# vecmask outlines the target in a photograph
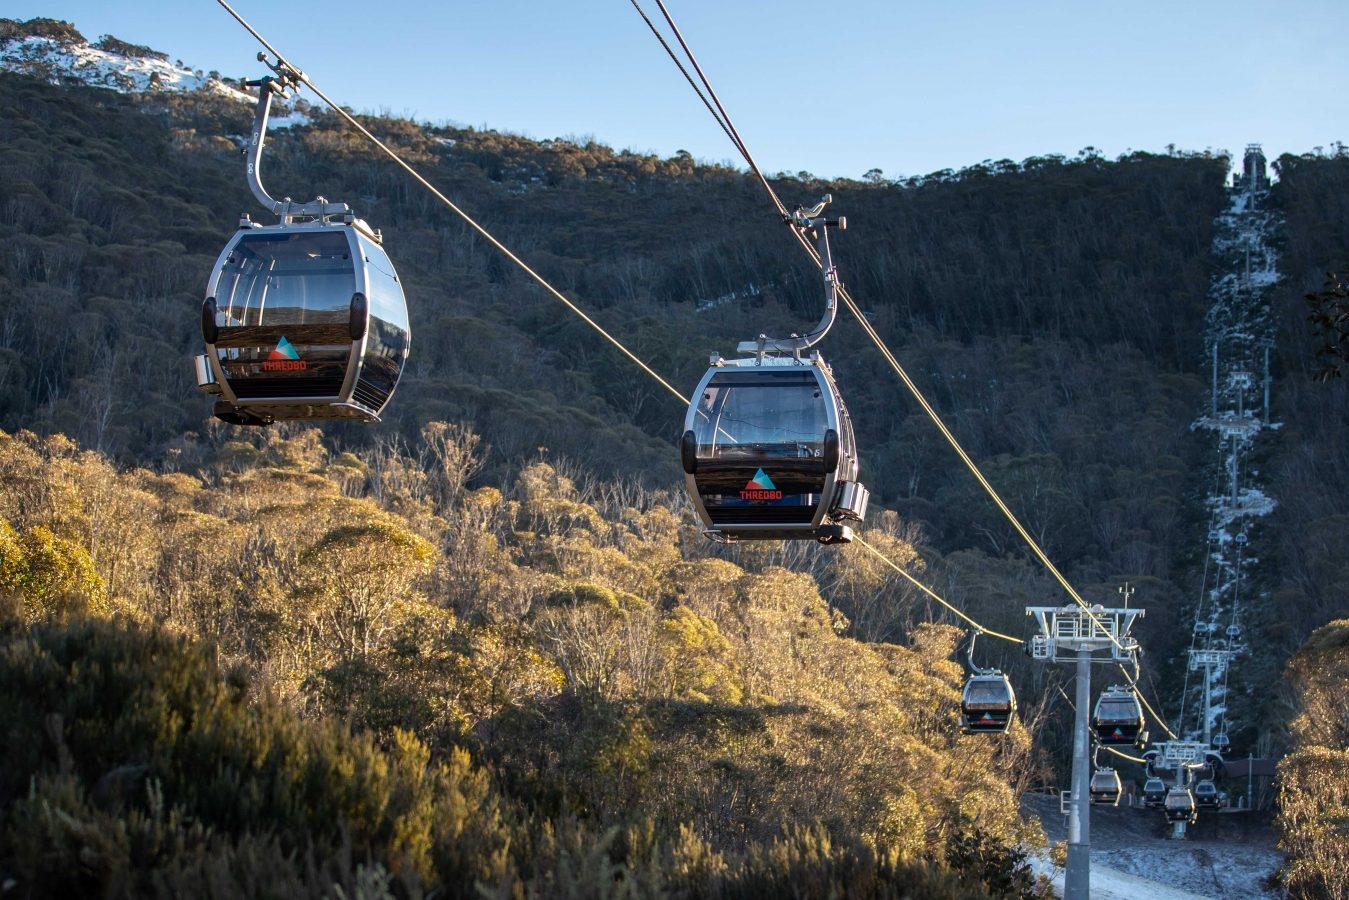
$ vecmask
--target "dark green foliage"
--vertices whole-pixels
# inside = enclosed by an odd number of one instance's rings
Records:
[[[1007,846],[976,827],[972,827],[953,836],[948,844],[947,859],[952,868],[963,873],[965,878],[980,884],[994,896],[1030,900],[1034,895],[1035,879],[1024,852],[1017,848]]]
[[[1330,273],[1322,290],[1305,295],[1310,308],[1308,320],[1312,327],[1322,337],[1323,345],[1317,352],[1319,356],[1328,357],[1324,367],[1315,377],[1319,380],[1342,376],[1342,367],[1349,362],[1349,289],[1346,285],[1344,277],[1335,273]]]
[[[1338,145],[1332,154],[1283,155],[1275,164],[1280,177],[1270,194],[1286,221],[1279,243],[1279,267],[1284,279],[1272,295],[1278,333],[1273,353],[1275,380],[1272,407],[1276,419],[1283,423],[1262,466],[1278,503],[1267,524],[1272,551],[1260,553],[1278,572],[1267,634],[1276,648],[1254,684],[1275,682],[1282,661],[1297,650],[1315,629],[1334,619],[1349,616],[1344,584],[1342,537],[1349,509],[1349,379],[1315,380],[1339,359],[1319,354],[1329,342],[1335,347],[1336,332],[1317,329],[1308,320],[1307,294],[1319,292],[1318,309],[1329,318],[1320,324],[1335,328],[1342,299],[1326,280],[1327,272],[1341,272],[1349,257],[1349,155]],[[1286,697],[1270,696],[1269,718],[1285,718]]]
[[[648,896],[731,897],[832,897],[984,897],[939,869],[878,854],[863,843],[837,841],[822,829],[803,829],[728,858],[711,852],[686,832],[674,840],[655,840],[648,824],[615,844],[615,831],[597,837],[572,818],[541,829],[514,813],[460,751],[434,763],[413,739],[401,735],[386,749],[334,722],[297,722],[236,677],[222,677],[209,650],[150,629],[91,619],[68,627],[7,628],[0,650],[0,713],[9,724],[0,785],[0,872],[26,896],[143,896],[187,893],[220,897],[317,897],[338,886],[348,895],[417,894],[434,887],[441,896],[479,896],[475,888],[540,897]],[[964,876],[999,889],[987,861]]]
[[[264,697],[251,697],[242,680],[221,677],[209,650],[157,632],[92,620],[65,628],[41,628],[9,636],[0,663],[0,712],[10,725],[0,800],[13,814],[7,823],[22,857],[5,862],[41,894],[84,894],[94,887],[154,877],[158,862],[185,848],[204,853],[214,841],[226,841],[244,859],[251,853],[292,856],[299,867],[306,852],[326,866],[346,853],[365,863],[377,860],[411,881],[466,883],[495,876],[490,862],[506,843],[496,802],[482,774],[453,752],[445,764],[429,766],[426,751],[408,737],[386,751],[337,723],[300,724]],[[44,844],[51,841],[70,854],[64,866],[51,859]],[[102,868],[90,873],[74,861],[92,854]],[[41,829],[41,836],[23,832],[30,825]]]

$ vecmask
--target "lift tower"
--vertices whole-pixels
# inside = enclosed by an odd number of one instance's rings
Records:
[[[1071,789],[1069,799],[1068,847],[1064,900],[1090,900],[1090,834],[1089,821],[1090,745],[1088,722],[1091,697],[1090,668],[1093,663],[1115,664],[1125,662],[1137,667],[1139,643],[1128,634],[1135,619],[1143,615],[1143,609],[1107,609],[1100,605],[1086,607],[1070,605],[1062,607],[1026,607],[1026,614],[1037,619],[1040,633],[1033,636],[1030,643],[1031,657],[1040,660],[1076,664],[1076,690]],[[1126,603],[1130,590],[1122,589]],[[1096,655],[1101,651],[1109,651],[1106,655]]]

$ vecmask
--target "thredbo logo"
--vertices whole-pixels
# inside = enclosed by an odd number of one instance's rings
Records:
[[[268,359],[262,362],[261,367],[262,371],[301,371],[307,369],[307,363],[300,359],[298,352],[286,337],[282,336],[274,350],[270,352]]]
[[[782,491],[778,490],[772,481],[762,468],[759,468],[754,476],[740,492],[740,499],[745,500],[780,500],[783,496]]]

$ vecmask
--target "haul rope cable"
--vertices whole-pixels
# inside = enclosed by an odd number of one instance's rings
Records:
[[[468,214],[450,200],[350,114],[331,100],[298,68],[290,67],[276,50],[224,0],[216,1],[274,56],[279,64],[283,65],[332,109],[354,127],[463,220],[555,297],[686,405],[690,401],[668,382],[556,289]]]
[[[691,401],[686,397],[567,298],[465,212],[445,196],[410,165],[353,117],[324,94],[302,71],[289,65],[274,47],[224,0],[216,0],[220,5],[290,72],[328,105],[424,187],[549,292],[686,405]],[[1019,639],[989,631],[920,583],[900,567],[868,545],[869,549],[932,597],[983,632],[1020,643]],[[727,129],[728,134],[733,134],[733,129]],[[778,200],[779,207],[785,209]]]
[[[975,627],[980,634],[985,634],[1019,644],[1025,644],[1022,639],[997,632],[985,627],[942,598],[919,581],[904,569],[869,544],[859,535],[855,535],[854,540],[867,550],[875,555],[918,588],[960,618]]]
[[[1103,623],[1029,533],[967,453],[858,307],[844,285],[840,284],[837,291],[845,304],[940,432],[1037,557],[1069,595],[1087,614],[1089,618],[1121,651],[1126,650],[1119,640],[1105,628]],[[758,177],[780,214],[786,215],[786,208],[753,159],[663,1],[656,0],[657,5],[690,61],[720,114],[712,113],[723,129],[731,133],[731,138],[752,172]],[[637,0],[630,0],[634,6],[693,88],[702,97],[701,93],[652,22],[642,11]],[[1137,683],[1125,672],[1126,676],[1144,705],[1168,734],[1174,738],[1175,734],[1137,689]],[[815,262],[820,263],[818,251],[802,234],[792,228],[793,235]],[[712,105],[703,97],[704,105],[712,111]]]

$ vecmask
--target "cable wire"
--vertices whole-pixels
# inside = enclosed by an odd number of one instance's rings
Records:
[[[859,535],[854,535],[854,540],[867,550],[875,555],[915,586],[961,619],[973,626],[981,634],[985,634],[1019,644],[1025,643],[1022,639],[994,631],[985,627],[938,595],[905,570],[868,543]]]
[[[991,484],[864,315],[843,284],[838,284],[838,294],[868,336],[952,448],[1041,563],[1060,585],[1122,653],[1126,650],[1119,640],[1105,628],[1101,620],[1052,561]],[[712,99],[712,104],[702,95],[668,45],[642,11],[636,0],[630,0],[708,108],[714,103],[721,116],[714,113],[714,117],[731,138],[752,172],[758,177],[780,214],[786,216],[786,208],[758,167],[738,133],[662,0],[655,1]],[[792,228],[793,235],[816,264],[820,263],[819,253],[798,228]],[[1140,699],[1166,731],[1174,737],[1174,733],[1140,694]],[[1129,677],[1130,684],[1136,688],[1136,683]]]
[[[349,113],[331,100],[300,69],[293,69],[297,79],[308,87],[326,104],[368,139],[438,199],[547,291],[601,335],[610,343],[686,405],[691,401],[565,296],[462,209],[454,203]],[[284,57],[232,8],[226,0],[216,0],[229,13],[280,62],[284,62]]]

